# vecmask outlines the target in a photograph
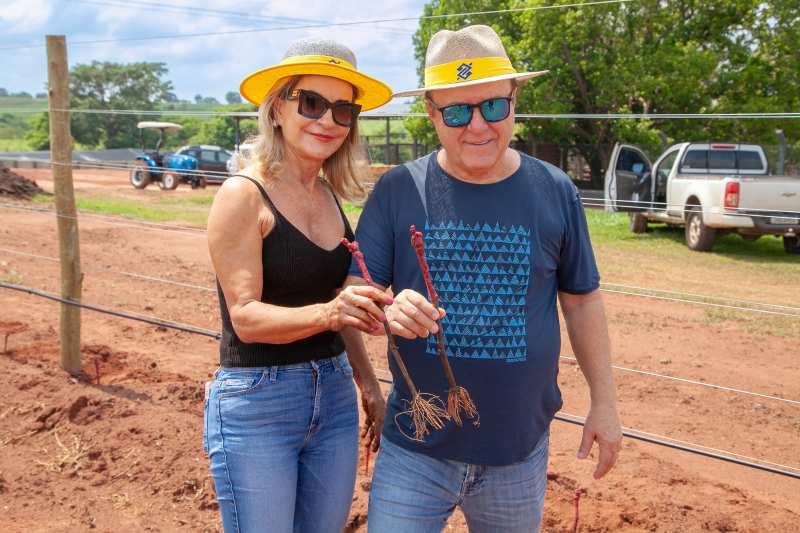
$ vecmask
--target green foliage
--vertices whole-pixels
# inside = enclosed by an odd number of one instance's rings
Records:
[[[435,147],[439,145],[439,141],[433,123],[427,115],[423,117],[408,117],[403,120],[404,126],[410,135],[419,142],[429,147]],[[411,113],[426,113],[425,105],[421,97],[418,97],[416,102],[411,107]]]
[[[242,98],[238,92],[231,91],[226,93],[225,97],[226,101],[229,105],[237,105],[242,103]]]
[[[141,62],[123,65],[116,63],[94,61],[88,65],[76,65],[71,71],[71,105],[73,109],[119,110],[124,109],[150,110],[155,108],[155,104],[164,100],[172,87],[170,82],[160,80],[168,71],[163,63],[151,63]],[[136,115],[128,115],[85,113],[72,113],[71,118],[72,135],[77,142],[87,146],[109,148],[130,147],[139,145],[137,123],[144,118]]]
[[[217,145],[229,149],[233,149],[236,143],[236,122],[232,117],[216,116],[211,119],[200,124],[197,132],[193,134],[188,144],[204,144]],[[257,133],[258,127],[256,119],[248,119],[240,121],[240,141],[244,142],[248,135]],[[250,104],[245,104],[236,106],[228,106],[215,108],[215,111],[230,112],[257,111],[257,107]]]
[[[30,119],[29,123],[30,129],[24,134],[24,138],[27,144],[34,150],[50,150],[49,125],[49,115],[46,113],[39,113]]]
[[[498,32],[515,67],[520,71],[550,70],[549,74],[526,83],[518,90],[517,113],[559,114],[752,112],[791,111],[800,106],[800,5],[796,0],[641,0],[637,2],[422,20],[413,41],[421,80],[425,54],[430,37],[440,29],[456,30],[471,24],[488,24]],[[800,122],[793,120],[657,120],[541,119],[525,124],[537,139],[554,141],[563,146],[577,146],[592,167],[592,174],[598,177],[607,166],[613,142],[640,143],[658,151],[657,130],[662,130],[675,142],[715,139],[775,143],[774,129],[782,127],[790,140],[800,138]],[[552,0],[492,0],[434,0],[425,6],[425,15],[431,15],[553,5]]]

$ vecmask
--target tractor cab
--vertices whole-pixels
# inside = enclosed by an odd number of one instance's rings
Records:
[[[161,189],[169,190],[174,189],[182,182],[190,185],[193,189],[206,187],[206,178],[199,170],[198,160],[194,157],[183,155],[176,155],[169,152],[160,153],[160,148],[163,143],[165,133],[183,130],[180,124],[167,122],[143,121],[137,124],[143,154],[138,155],[131,171],[130,179],[133,186],[138,189],[144,189],[152,182],[156,182]],[[147,150],[142,131],[146,129],[158,130],[160,134],[154,150]]]

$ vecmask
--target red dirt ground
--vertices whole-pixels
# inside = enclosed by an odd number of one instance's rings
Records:
[[[8,352],[0,352],[0,368],[7,384],[0,393],[0,532],[102,531],[221,531],[218,508],[202,447],[203,386],[217,366],[217,340],[83,310],[83,379],[74,380],[59,369],[58,304],[16,291],[0,290],[0,344],[8,330]],[[572,532],[574,489],[583,487],[579,532],[800,532],[800,481],[626,438],[617,467],[601,481],[591,479],[595,459],[577,461],[580,427],[557,421],[553,422],[544,532]],[[634,297],[605,294],[615,365],[800,400],[800,364],[796,338],[747,333],[731,320],[709,321],[700,307]],[[800,467],[800,406],[616,370],[622,425],[792,467]],[[213,288],[214,278],[204,238],[108,225],[83,217],[80,222],[82,263]],[[84,268],[84,301],[126,312],[139,312],[218,331],[220,326],[215,293]],[[0,247],[51,257],[58,256],[55,216],[0,209]],[[0,279],[46,291],[58,292],[58,264],[53,262],[0,252]],[[589,392],[577,366],[564,359],[559,380],[565,402],[563,413],[586,415]],[[370,477],[364,473],[363,455],[351,513],[351,531],[364,531]],[[105,187],[135,194],[121,176],[106,179],[95,173],[76,174],[76,188]],[[377,368],[386,368],[385,339],[368,338],[369,354]],[[463,516],[456,512],[444,531],[466,532]],[[18,171],[51,190],[43,171]],[[571,349],[564,333],[563,356],[571,357]]]

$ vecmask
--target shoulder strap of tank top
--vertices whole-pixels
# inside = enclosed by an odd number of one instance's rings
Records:
[[[255,184],[259,190],[262,196],[266,199],[274,213],[277,211],[273,203],[260,183],[256,180],[248,176],[240,174],[236,174],[230,177],[236,176],[245,178]]]

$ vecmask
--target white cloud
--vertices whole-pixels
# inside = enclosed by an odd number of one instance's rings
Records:
[[[332,2],[328,0],[260,0],[219,0],[212,3],[198,0],[167,0],[159,7],[147,7],[137,1],[101,0],[15,0],[0,8],[0,19],[13,20],[19,29],[13,36],[4,32],[0,37],[0,47],[43,43],[44,34],[66,34],[70,64],[109,61],[128,63],[138,61],[164,62],[169,69],[168,75],[180,99],[191,99],[196,94],[215,97],[222,101],[226,92],[237,89],[240,82],[249,73],[277,63],[290,43],[302,37],[322,36],[338,40],[352,49],[357,56],[359,69],[386,82],[395,89],[417,86],[417,78],[411,38],[418,25],[416,20],[379,24],[287,29],[278,31],[246,32],[252,29],[416,17],[422,13],[425,0],[405,0]],[[0,52],[0,67],[4,72],[2,84],[10,91],[39,92],[46,77],[44,48]],[[238,32],[227,35],[127,41],[91,44],[77,44],[86,41],[219,32]],[[234,18],[251,12],[251,20],[231,18],[205,10],[222,11]],[[178,10],[167,6],[184,6]],[[161,8],[178,12],[161,12]]]

